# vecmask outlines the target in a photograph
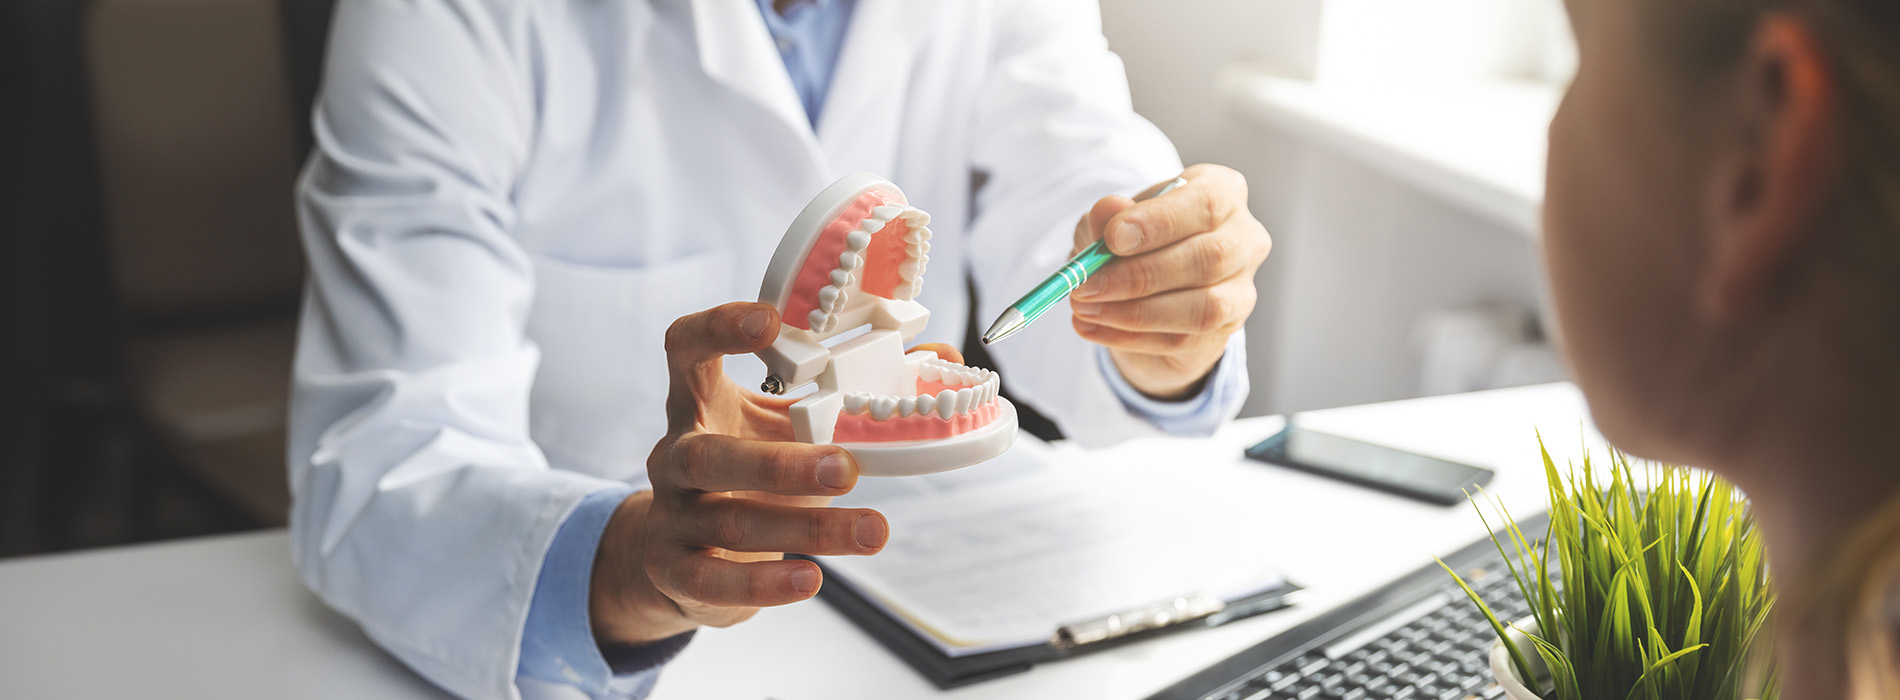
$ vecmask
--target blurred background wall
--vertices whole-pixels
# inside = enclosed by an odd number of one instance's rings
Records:
[[[307,122],[331,0],[7,0],[0,13],[0,556],[281,525],[287,512],[281,441],[293,312],[302,274],[292,230],[290,186],[310,139]],[[1259,274],[1260,303],[1248,325],[1253,391],[1246,413],[1263,414],[1558,379],[1563,369],[1540,329],[1535,223],[1542,194],[1543,128],[1572,63],[1557,0],[1101,0],[1105,34],[1126,63],[1136,107],[1172,137],[1186,160],[1227,163],[1248,176],[1254,211],[1275,235],[1275,251]]]

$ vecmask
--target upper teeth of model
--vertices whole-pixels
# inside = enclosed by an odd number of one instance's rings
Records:
[[[901,301],[913,300],[921,288],[922,279],[928,259],[930,231],[927,227],[930,217],[926,212],[906,205],[884,205],[873,207],[857,228],[846,234],[846,250],[839,254],[838,267],[830,273],[830,284],[818,291],[819,301],[816,308],[808,314],[807,320],[812,331],[822,333],[834,330],[837,323],[837,314],[844,309],[849,297],[846,289],[854,279],[860,277],[865,260],[865,250],[871,242],[873,235],[898,218],[904,220],[909,230],[905,237],[907,258],[899,265],[900,281],[892,291],[892,297]]]
[[[934,415],[947,420],[957,415],[967,414],[993,401],[1000,391],[1000,377],[993,371],[965,366],[940,360],[927,360],[919,364],[919,379],[957,388],[945,388],[935,395],[896,396],[873,394],[869,392],[849,392],[842,395],[844,412],[851,414],[867,414],[876,421],[920,415]]]

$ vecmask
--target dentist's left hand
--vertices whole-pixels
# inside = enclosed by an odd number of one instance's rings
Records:
[[[817,592],[823,575],[811,561],[784,561],[785,552],[815,555],[869,555],[881,550],[888,538],[888,521],[874,510],[823,507],[834,497],[849,492],[859,476],[856,461],[840,447],[795,442],[786,409],[794,400],[763,395],[741,388],[722,371],[722,356],[755,352],[772,344],[780,326],[778,313],[768,305],[734,302],[678,319],[665,335],[671,385],[666,407],[670,432],[652,450],[647,464],[653,490],[632,495],[616,510],[601,540],[591,581],[590,612],[597,641],[636,645],[656,641],[702,625],[726,626],[748,619],[760,608],[805,600]]]

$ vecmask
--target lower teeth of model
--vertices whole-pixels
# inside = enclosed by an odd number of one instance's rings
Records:
[[[917,415],[933,415],[946,420],[958,415],[963,415],[992,402],[1001,384],[993,377],[976,386],[942,390],[937,395],[903,396],[878,395],[867,392],[852,392],[844,395],[844,410],[852,414],[868,414],[875,420],[881,421],[896,417],[909,417]]]

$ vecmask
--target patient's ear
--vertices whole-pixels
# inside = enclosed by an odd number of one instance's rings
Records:
[[[1805,239],[1815,234],[1814,223],[1833,181],[1838,162],[1838,98],[1833,70],[1810,24],[1791,13],[1772,13],[1758,24],[1746,51],[1736,86],[1715,108],[1733,110],[1728,120],[1740,127],[1715,145],[1707,215],[1710,254],[1698,286],[1700,310],[1715,320],[1724,321],[1746,314],[1765,300],[1777,276],[1786,269]]]

